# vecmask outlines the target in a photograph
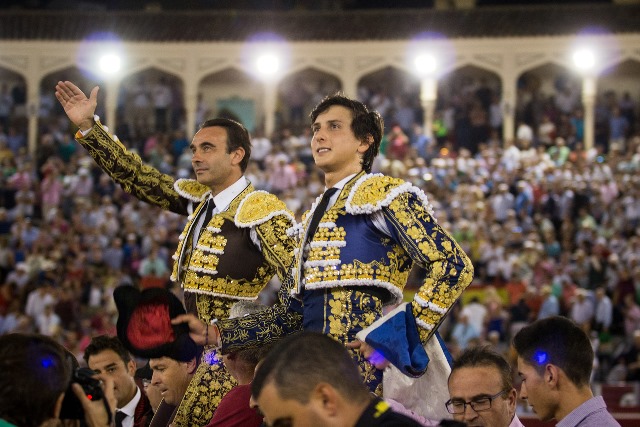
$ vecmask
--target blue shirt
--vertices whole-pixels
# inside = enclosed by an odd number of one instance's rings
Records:
[[[596,396],[586,401],[575,409],[559,422],[555,425],[557,427],[620,427],[620,425],[606,409],[606,405],[602,396]]]

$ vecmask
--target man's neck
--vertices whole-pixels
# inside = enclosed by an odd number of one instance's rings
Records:
[[[360,173],[363,168],[359,167],[357,168],[351,168],[347,170],[344,170],[332,172],[325,172],[325,187],[330,188],[348,176]]]
[[[138,389],[137,384],[131,391],[128,396],[125,400],[122,405],[118,405],[118,409],[122,409],[123,408],[131,402],[135,397],[138,391]]]
[[[341,406],[340,411],[335,419],[335,425],[348,426],[355,426],[359,421],[365,411],[367,407],[370,402],[367,401],[366,403],[353,405],[353,403],[342,402]]]
[[[253,379],[253,375],[254,371],[248,372],[247,372],[240,370],[235,377],[239,385],[243,385],[251,383]]]
[[[555,414],[555,418],[558,422],[563,419],[579,406],[594,397],[592,391],[588,385],[587,386],[578,388],[574,386],[572,391],[568,390],[561,393],[565,400],[561,401]]]
[[[210,186],[212,196],[214,197],[234,184],[243,176],[243,173],[232,173],[225,182],[224,184],[218,185]]]

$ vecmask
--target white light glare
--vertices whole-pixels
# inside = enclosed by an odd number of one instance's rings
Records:
[[[430,54],[422,54],[417,56],[415,60],[415,66],[418,72],[423,75],[427,75],[431,74],[435,71],[437,67],[437,63],[435,57]]]
[[[595,58],[594,54],[591,50],[587,49],[581,49],[576,51],[573,55],[573,60],[575,65],[580,69],[584,70],[588,70],[592,68],[595,64]]]
[[[118,55],[114,54],[106,54],[100,58],[99,63],[100,68],[104,73],[111,74],[117,73],[121,68],[121,59]]]
[[[267,76],[271,76],[277,73],[279,69],[280,64],[279,59],[276,55],[271,53],[267,53],[259,56],[256,62],[258,70],[261,74]]]

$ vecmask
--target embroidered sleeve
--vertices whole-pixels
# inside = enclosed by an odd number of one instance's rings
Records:
[[[269,264],[275,267],[279,278],[283,284],[289,271],[288,266],[293,262],[293,253],[295,246],[295,240],[287,235],[287,230],[291,228],[293,224],[289,218],[283,215],[279,215],[255,227],[255,229],[261,242],[261,247],[262,253]]]
[[[411,303],[422,343],[426,343],[465,288],[470,284],[473,278],[473,267],[469,258],[448,233],[439,226],[421,199],[411,192],[404,192],[396,197],[383,211],[385,219],[394,238],[408,253],[414,262],[426,270],[426,277]]]
[[[107,128],[96,119],[96,124],[85,137],[79,131],[76,135],[76,139],[89,153],[100,167],[117,183],[128,193],[143,201],[186,216],[188,201],[181,197],[174,189],[174,179],[170,176],[162,173],[150,166],[142,163],[141,158],[136,154],[128,151],[120,141],[109,133]]]
[[[220,332],[222,344],[221,350],[223,354],[244,349],[258,347],[275,342],[286,336],[302,330],[302,306],[301,302],[292,297],[291,293],[294,289],[294,282],[293,275],[289,275],[282,285],[278,293],[278,302],[274,305],[263,311],[246,316],[218,321],[216,324]]]
[[[288,273],[287,268],[291,264],[296,241],[286,232],[295,225],[295,219],[292,213],[287,209],[285,204],[274,195],[264,191],[255,191],[244,199],[239,206],[235,218],[235,222],[238,227],[254,227],[259,240],[262,253],[269,264],[274,267],[281,281],[284,282]]]

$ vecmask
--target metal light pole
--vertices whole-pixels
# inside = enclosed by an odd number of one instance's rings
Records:
[[[597,86],[596,76],[594,70],[596,61],[594,52],[592,50],[583,48],[575,51],[573,55],[573,63],[582,75],[582,101],[584,108],[584,146],[586,150],[592,149],[594,145],[595,133],[595,106]]]
[[[437,97],[437,80],[436,76],[437,64],[436,58],[430,54],[420,54],[415,59],[415,68],[421,79],[420,99],[423,110],[423,134],[429,138],[432,138],[433,120]]]

